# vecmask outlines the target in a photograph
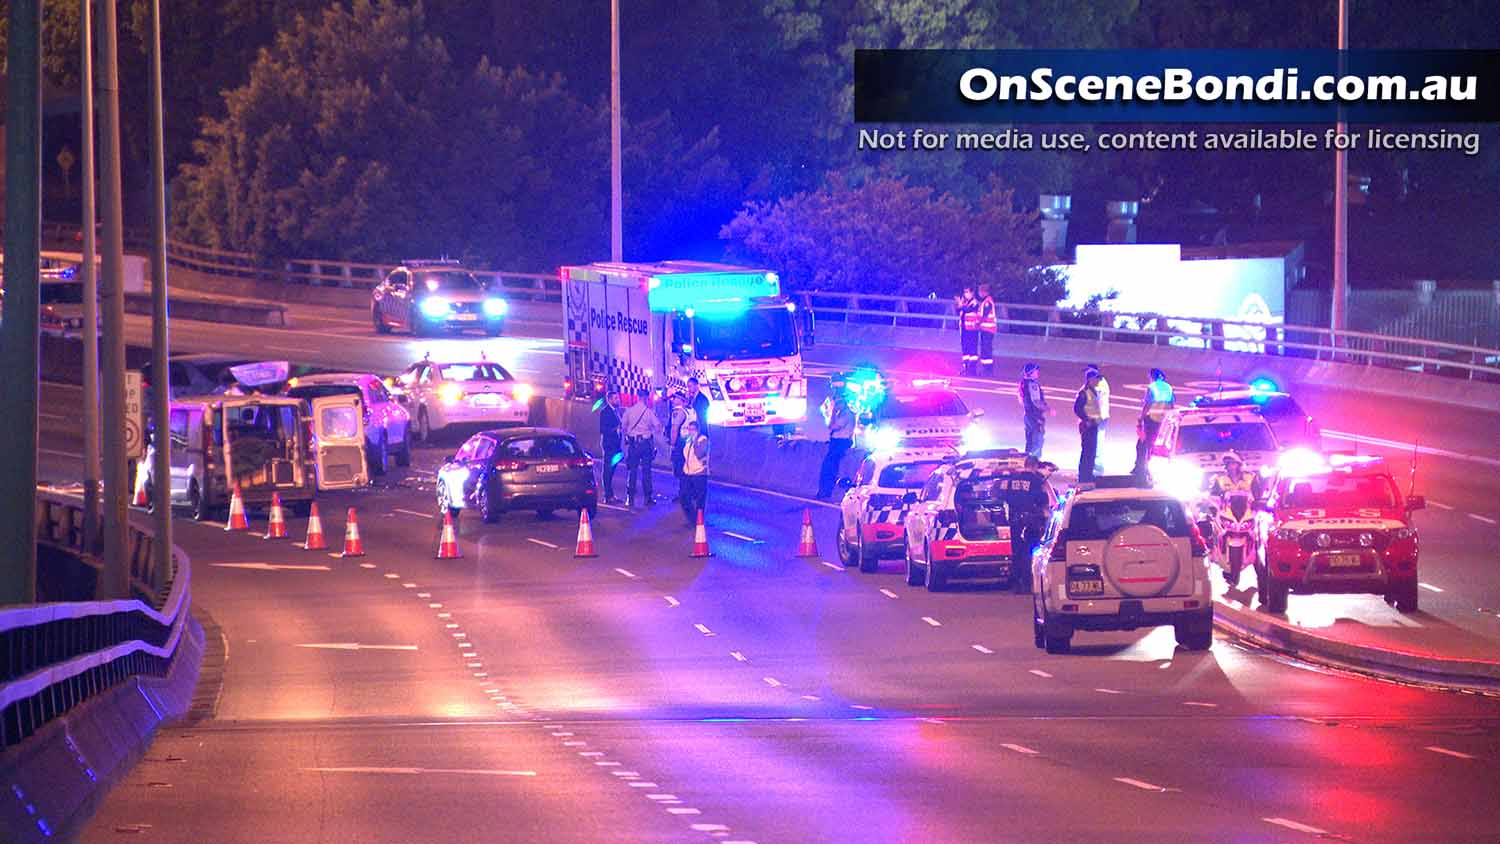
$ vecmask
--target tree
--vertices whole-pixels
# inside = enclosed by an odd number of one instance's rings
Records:
[[[1014,212],[1011,192],[994,179],[974,204],[888,176],[853,185],[843,173],[834,173],[823,188],[773,202],[750,203],[720,232],[735,256],[779,271],[791,286],[806,290],[849,291],[911,295],[951,295],[967,284],[990,283],[999,301],[1054,304],[1065,293],[1062,284],[1050,274],[1033,271],[1039,236],[1035,214]]]

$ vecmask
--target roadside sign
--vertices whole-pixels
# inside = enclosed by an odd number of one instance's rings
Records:
[[[125,392],[123,428],[126,458],[132,460],[142,459],[144,455],[144,434],[142,384],[141,371],[129,370],[125,374]]]

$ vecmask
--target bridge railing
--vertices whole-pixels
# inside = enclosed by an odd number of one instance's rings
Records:
[[[178,650],[190,611],[190,563],[180,549],[173,548],[171,571],[155,571],[152,561],[154,537],[149,529],[130,525],[129,535],[132,599],[62,602],[0,607],[0,749],[17,744],[51,720],[133,676],[165,676]],[[82,545],[83,504],[80,498],[59,493],[38,491],[38,542],[90,559]]]
[[[1183,317],[1151,313],[1093,310],[1037,305],[999,304],[997,320],[1003,332],[1015,334],[1180,347],[1281,356],[1389,367],[1486,381],[1500,381],[1500,349],[1353,331],[1336,332],[1322,327]],[[819,321],[957,332],[958,322],[951,300],[871,294],[816,292],[803,295]]]

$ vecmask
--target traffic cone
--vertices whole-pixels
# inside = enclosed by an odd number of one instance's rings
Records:
[[[268,528],[268,532],[264,535],[263,539],[284,539],[288,537],[283,508],[278,493],[273,493],[273,498],[270,510]]]
[[[236,484],[233,489],[229,509],[228,519],[225,527],[225,531],[242,531],[249,530],[245,509],[239,486]]]
[[[147,465],[145,461],[139,461],[136,467],[135,482],[131,506],[144,507],[150,506],[146,491],[146,481]]]
[[[804,515],[802,525],[801,534],[796,556],[800,558],[816,558],[820,556],[816,547],[815,538],[809,509],[804,509]]]
[[[303,547],[307,550],[321,550],[327,548],[317,502],[312,502],[308,523],[307,537]]]
[[[574,558],[591,557],[597,557],[589,516],[587,509],[580,509],[580,517]]]
[[[452,518],[452,513],[451,509],[445,509],[443,515],[443,524],[439,543],[435,559],[455,559],[462,557],[457,543]]]
[[[700,508],[698,512],[693,544],[690,556],[695,558],[700,557],[707,557],[711,555],[708,545],[705,527],[703,517],[703,510]]]
[[[347,512],[346,533],[342,557],[357,557],[364,556],[363,548],[357,523],[356,507],[349,507]]]

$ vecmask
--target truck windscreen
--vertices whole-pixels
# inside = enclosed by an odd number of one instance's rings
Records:
[[[791,356],[798,352],[796,331],[792,314],[782,307],[752,309],[730,316],[696,316],[693,321],[695,354],[700,360],[727,360]]]

